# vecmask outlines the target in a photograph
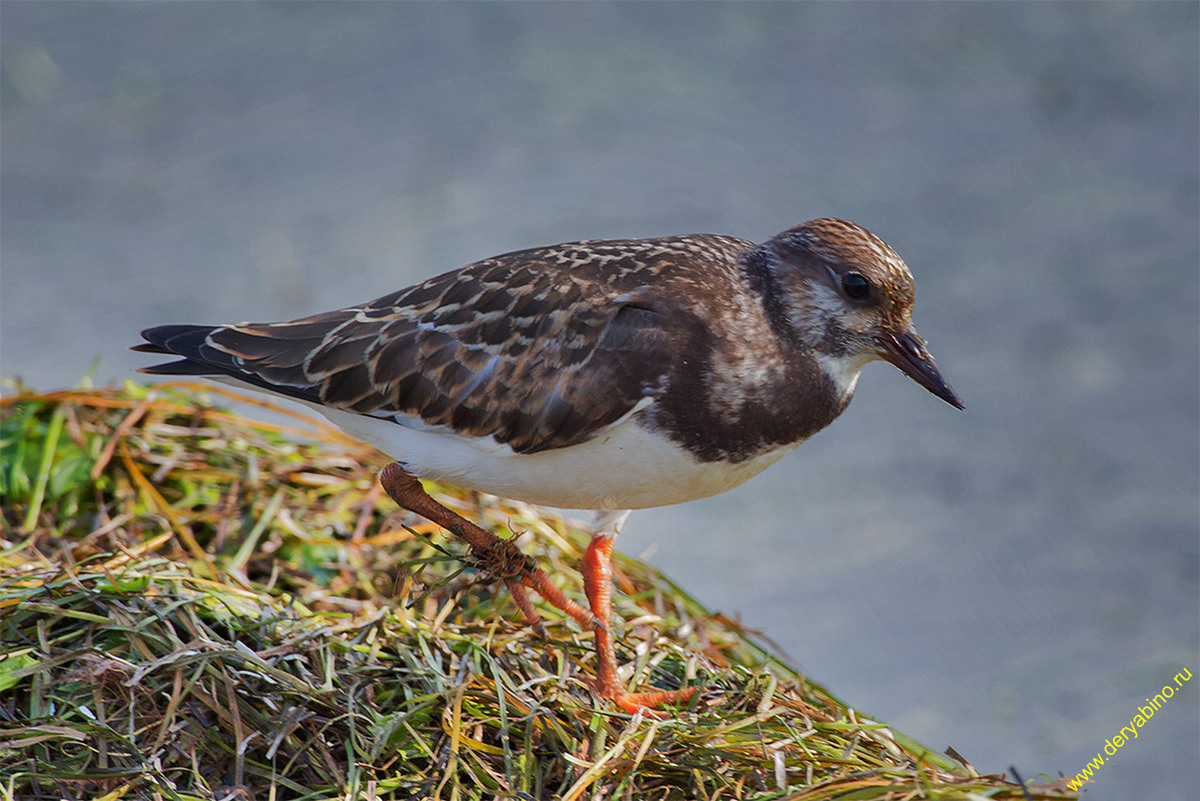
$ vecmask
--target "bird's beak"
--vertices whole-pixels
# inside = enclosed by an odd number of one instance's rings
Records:
[[[964,409],[964,404],[944,378],[921,337],[911,327],[899,333],[884,333],[879,336],[880,356],[896,366],[908,376],[939,398],[959,409]]]

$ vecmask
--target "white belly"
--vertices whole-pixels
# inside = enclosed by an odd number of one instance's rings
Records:
[[[446,429],[404,425],[339,410],[313,406],[350,435],[376,447],[401,463],[417,476],[512,499],[556,507],[603,510],[633,509],[673,504],[717,494],[739,485],[774,463],[800,443],[792,443],[736,464],[699,461],[678,445],[641,427],[633,416],[623,419],[581,445],[532,454],[519,454],[490,438],[462,438]]]

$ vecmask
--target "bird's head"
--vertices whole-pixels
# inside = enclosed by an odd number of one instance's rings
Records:
[[[762,245],[757,252],[780,300],[777,310],[795,341],[815,353],[825,371],[845,393],[852,392],[860,369],[870,361],[880,359],[890,362],[931,393],[961,410],[963,403],[945,380],[910,320],[915,294],[913,276],[900,256],[880,238],[854,223],[836,219],[818,219],[787,230]]]

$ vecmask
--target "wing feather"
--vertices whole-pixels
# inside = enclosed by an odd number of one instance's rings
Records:
[[[602,264],[578,264],[580,249],[570,251],[575,263],[563,263],[564,246],[497,257],[429,280],[362,305],[282,323],[223,326],[164,326],[144,331],[145,349],[181,355],[184,360],[145,369],[152,373],[224,374],[295,398],[404,423],[415,417],[430,426],[447,426],[469,436],[490,436],[524,454],[577,444],[630,412],[642,399],[662,392],[670,358],[669,332],[661,315],[638,295],[645,283],[645,242],[611,243]],[[627,276],[626,280],[594,280],[599,276]]]

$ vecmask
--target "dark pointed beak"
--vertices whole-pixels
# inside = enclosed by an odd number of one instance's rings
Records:
[[[915,330],[910,329],[898,334],[887,333],[879,337],[880,355],[934,395],[960,410],[964,408],[964,404],[946,381],[926,347],[925,343]]]

